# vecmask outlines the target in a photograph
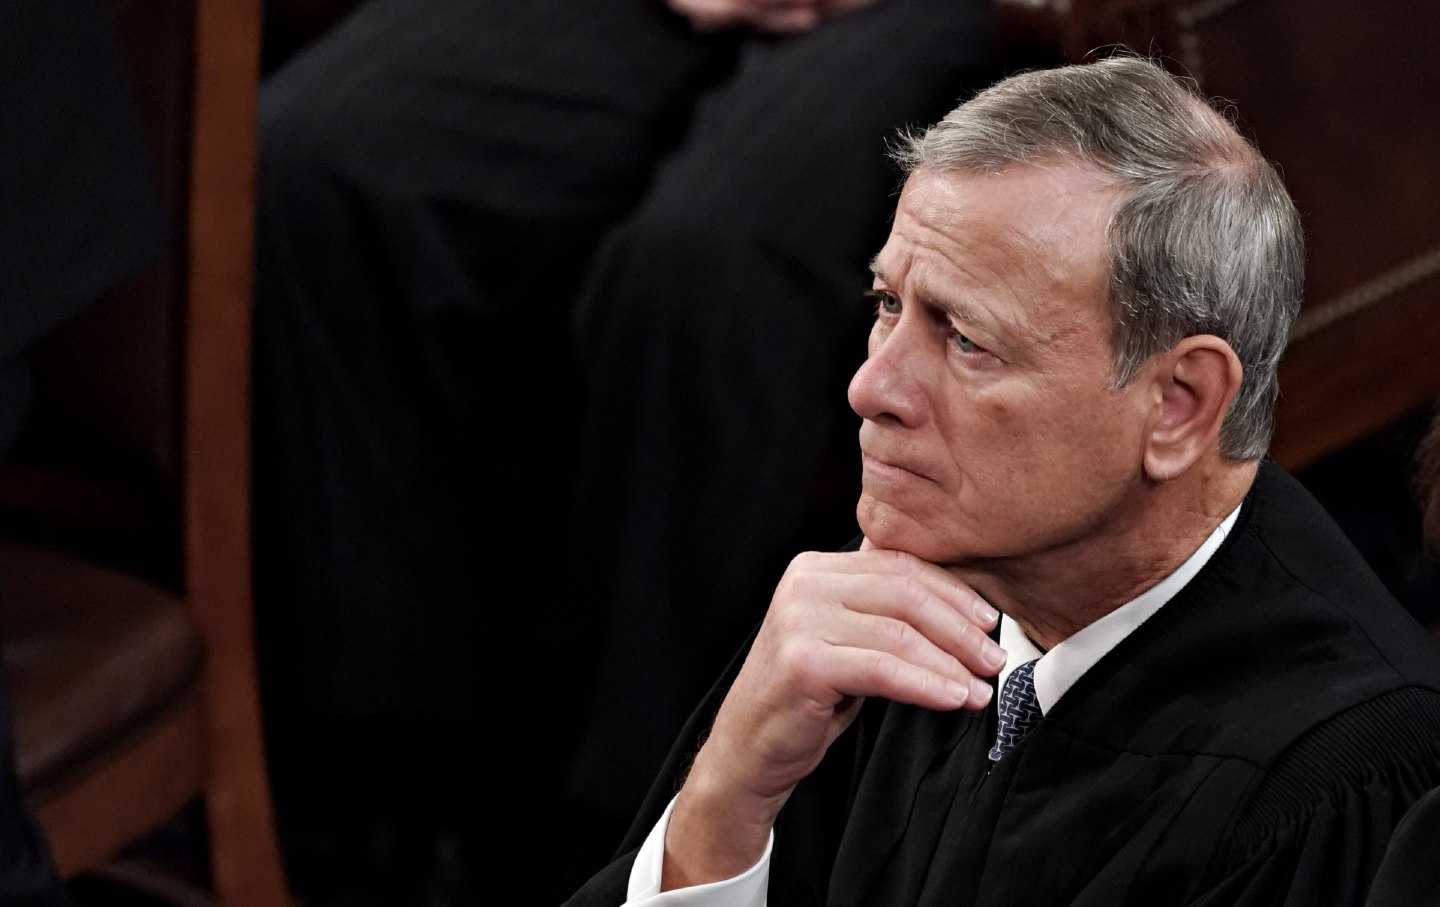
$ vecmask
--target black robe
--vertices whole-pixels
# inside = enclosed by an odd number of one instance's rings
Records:
[[[1440,650],[1395,600],[1316,501],[1286,472],[1266,461],[1230,535],[1197,576],[1170,602],[1082,676],[1010,755],[993,767],[985,755],[995,732],[995,712],[937,712],[872,698],[813,774],[798,786],[776,824],[769,892],[770,905],[936,905],[976,907],[1031,905],[1361,905],[1392,830],[1407,807],[1440,782]],[[614,861],[567,902],[568,907],[621,903],[635,851],[664,808],[743,657],[743,650],[688,725]]]

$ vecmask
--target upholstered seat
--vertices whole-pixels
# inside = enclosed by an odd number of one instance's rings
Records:
[[[36,793],[43,807],[47,791],[60,788],[94,757],[102,758],[113,742],[140,734],[149,725],[194,705],[196,686],[203,660],[203,644],[180,599],[172,592],[139,577],[57,550],[5,541],[0,544],[0,637],[7,641],[2,654],[14,698],[23,705],[16,715],[17,767],[23,787]]]

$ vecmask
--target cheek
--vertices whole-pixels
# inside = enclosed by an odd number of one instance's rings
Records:
[[[1051,440],[1055,468],[1063,469],[1097,487],[1128,482],[1139,468],[1143,446],[1141,442],[1143,421],[1136,418],[1123,399],[1111,391],[1075,401],[1054,419]]]
[[[1083,482],[1112,475],[1131,454],[1134,440],[1129,421],[1113,410],[1115,401],[1102,394],[1077,395],[1073,388],[1049,387],[1021,395],[979,394],[973,399],[969,418],[953,432],[966,472],[1003,484],[1021,498],[1031,493],[1048,496],[1076,480]]]
[[[1033,484],[1044,484],[1043,473],[1047,467],[1047,439],[1055,432],[1048,415],[1031,400],[1004,393],[971,391],[964,396],[963,404],[948,408],[949,420],[944,432],[953,467],[955,504],[957,511],[972,518],[982,514],[989,518],[997,508],[1002,511],[1029,498]]]
[[[1065,427],[1059,423],[1064,413],[1055,411],[1053,404],[1044,394],[1032,393],[1016,394],[1013,388],[968,388],[956,397],[961,403],[949,409],[952,420],[949,433],[959,457],[973,468],[1002,469],[1016,456],[1023,458],[1040,453],[1050,439],[1062,433]]]

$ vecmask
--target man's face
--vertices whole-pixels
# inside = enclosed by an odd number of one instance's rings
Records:
[[[1070,165],[1045,167],[1014,167],[998,176],[918,170],[907,180],[887,243],[874,261],[876,313],[867,358],[849,385],[850,406],[862,417],[863,490],[856,510],[861,528],[874,545],[904,550],[937,563],[964,565],[995,558],[1020,559],[1090,543],[1121,514],[1141,480],[1142,429],[1155,398],[1143,380],[1112,390],[1105,228],[1118,199],[1094,175]]]

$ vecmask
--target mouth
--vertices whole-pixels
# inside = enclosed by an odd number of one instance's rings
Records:
[[[930,477],[912,466],[879,458],[862,451],[862,474],[865,481],[875,481],[885,484],[892,484],[919,481],[931,482]]]

